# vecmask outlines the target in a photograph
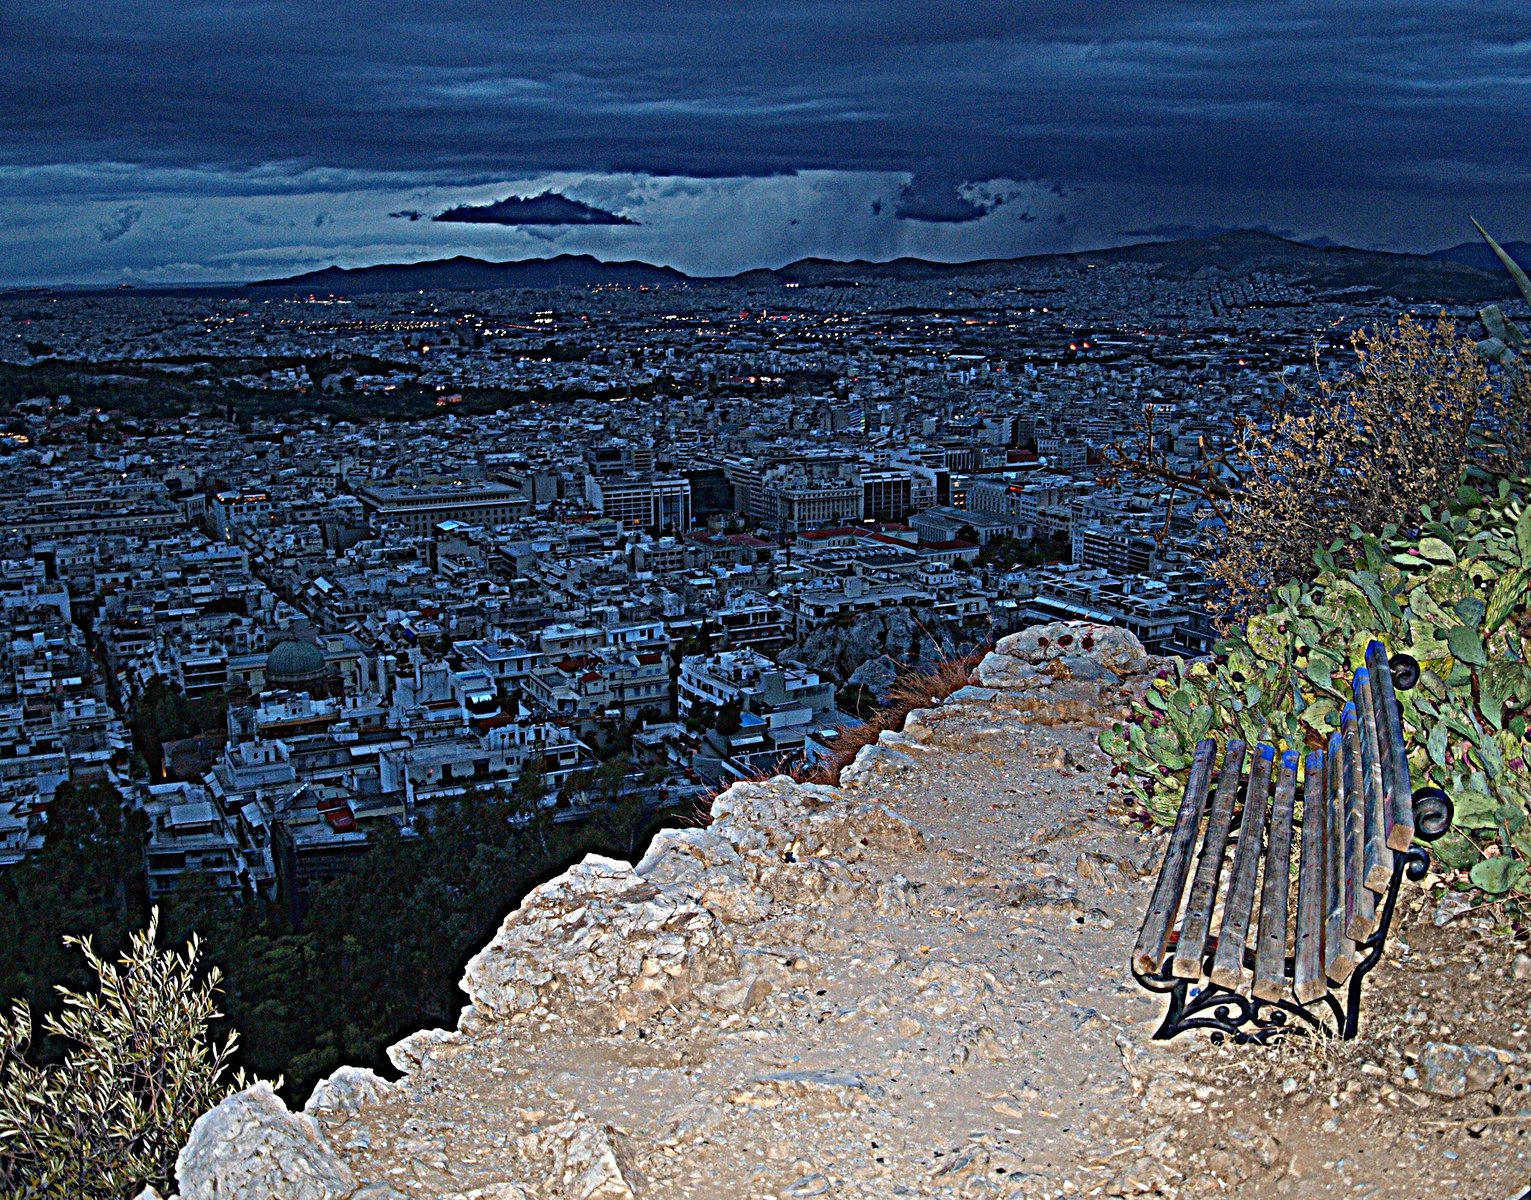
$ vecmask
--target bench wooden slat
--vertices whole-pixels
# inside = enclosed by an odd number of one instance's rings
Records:
[[[1379,733],[1371,675],[1368,668],[1362,667],[1355,672],[1353,682],[1362,766],[1365,826],[1363,880],[1366,887],[1379,895],[1385,894],[1391,877],[1393,855],[1387,844],[1387,823],[1381,737]]]
[[[1178,978],[1197,979],[1202,973],[1212,914],[1216,899],[1232,823],[1232,816],[1247,744],[1235,738],[1228,743],[1208,819],[1202,847],[1191,887],[1172,965],[1172,974]]]
[[[1321,752],[1310,752],[1305,759],[1303,815],[1297,920],[1294,956],[1294,992],[1299,1002],[1307,1003],[1324,995],[1328,989],[1324,971],[1323,940],[1326,896],[1327,824],[1328,798],[1326,792],[1325,757]]]
[[[1262,855],[1271,775],[1275,752],[1273,747],[1261,743],[1257,748],[1245,791],[1244,807],[1214,962],[1209,975],[1214,982],[1231,989],[1237,988],[1244,979],[1244,959],[1259,865]]]
[[[1252,991],[1255,996],[1268,1000],[1280,999],[1291,985],[1285,967],[1290,865],[1298,756],[1295,751],[1285,751],[1281,758],[1271,815],[1257,936],[1255,975]]]
[[[1197,832],[1201,822],[1217,747],[1215,739],[1207,738],[1200,742],[1195,751],[1184,797],[1167,847],[1165,860],[1131,959],[1134,970],[1143,975],[1157,975],[1167,946],[1170,928],[1178,909],[1188,871]]]
[[[1365,862],[1365,794],[1359,728],[1355,705],[1350,702],[1343,711],[1341,721],[1341,737],[1343,752],[1344,869],[1347,904],[1345,934],[1357,942],[1365,941],[1376,928],[1374,894],[1364,886]]]
[[[1325,874],[1326,913],[1324,929],[1324,966],[1327,977],[1338,984],[1348,980],[1356,965],[1354,946],[1345,933],[1349,906],[1344,865],[1345,852],[1343,765],[1343,749],[1341,735],[1337,732],[1331,735],[1326,752],[1325,788],[1327,804]]]
[[[1378,730],[1384,750],[1385,814],[1388,821],[1387,846],[1394,851],[1406,851],[1412,844],[1415,834],[1410,773],[1392,671],[1386,650],[1382,643],[1374,640],[1368,645],[1366,660],[1371,673]]]

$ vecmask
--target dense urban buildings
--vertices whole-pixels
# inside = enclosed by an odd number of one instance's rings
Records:
[[[909,666],[927,666],[1039,618],[1088,617],[1129,626],[1154,650],[1205,651],[1213,635],[1194,551],[1209,514],[1184,504],[1172,516],[1142,487],[1099,483],[1101,450],[1155,414],[1155,436],[1173,464],[1311,369],[1339,365],[1346,330],[1398,309],[1393,297],[1322,293],[1274,275],[1167,282],[1139,265],[1079,262],[943,278],[515,291],[326,295],[16,291],[0,296],[0,365],[7,411],[0,449],[0,868],[44,845],[50,800],[64,781],[108,783],[145,821],[144,879],[154,899],[196,882],[301,917],[315,883],[349,869],[380,829],[427,835],[439,805],[476,790],[519,796],[574,822],[611,803],[660,811],[740,776],[818,761]]]

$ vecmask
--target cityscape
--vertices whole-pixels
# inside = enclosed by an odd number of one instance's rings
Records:
[[[1146,484],[1101,485],[1103,449],[1135,437],[1150,409],[1170,460],[1194,469],[1203,444],[1329,363],[1343,367],[1349,331],[1398,308],[1395,297],[1324,293],[1278,273],[1173,284],[1146,267],[1083,262],[941,280],[649,286],[315,295],[12,292],[0,302],[11,416],[2,446],[5,616],[3,856],[11,864],[42,844],[51,795],[62,781],[104,778],[149,819],[143,861],[151,899],[173,894],[189,872],[248,902],[303,909],[309,882],[343,869],[380,827],[423,833],[441,799],[483,787],[509,793],[530,763],[542,782],[539,803],[574,821],[596,804],[596,770],[621,770],[620,802],[675,809],[736,779],[813,768],[835,755],[837,738],[885,700],[894,679],[1039,621],[1075,617],[1125,627],[1155,652],[1204,653],[1215,638],[1206,580],[1194,559],[1209,513],[1180,504],[1171,519]],[[134,716],[169,692],[197,706],[195,728],[135,735]]]
[[[629,4],[138,4],[122,12],[50,0],[0,14],[0,675],[0,1200],[1062,1200],[1074,1198],[1531,1196],[1531,176],[1531,15],[1508,3],[1426,12],[1399,0],[1256,5]]]

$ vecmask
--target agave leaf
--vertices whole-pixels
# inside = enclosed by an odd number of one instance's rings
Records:
[[[1512,277],[1526,300],[1531,304],[1531,278],[1474,218],[1469,218]]]
[[[1531,506],[1527,506],[1516,521],[1515,530],[1516,543],[1520,553],[1522,565],[1531,568]]]

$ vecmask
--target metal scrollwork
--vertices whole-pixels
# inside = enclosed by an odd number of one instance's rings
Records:
[[[1371,937],[1357,947],[1363,953],[1348,981],[1307,1005],[1284,999],[1265,1000],[1206,981],[1198,983],[1171,975],[1172,956],[1166,958],[1158,974],[1146,976],[1133,969],[1133,976],[1144,989],[1169,996],[1168,1009],[1153,1039],[1169,1040],[1191,1029],[1208,1029],[1217,1037],[1225,1034],[1240,1043],[1263,1043],[1294,1033],[1352,1038],[1357,1034],[1362,981],[1382,956],[1403,878],[1418,882],[1429,869],[1430,855],[1418,845],[1395,855],[1391,880],[1380,906],[1378,927]],[[1285,966],[1289,978],[1295,966],[1289,957]]]

